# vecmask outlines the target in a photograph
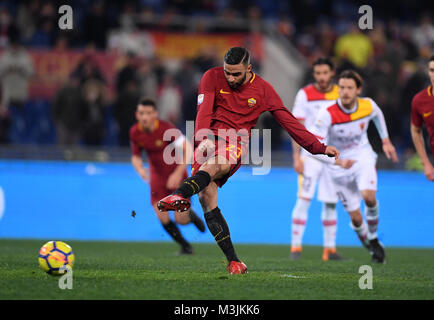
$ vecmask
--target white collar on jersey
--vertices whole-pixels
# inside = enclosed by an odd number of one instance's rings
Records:
[[[349,114],[353,113],[357,110],[358,106],[358,100],[356,100],[355,106],[350,110],[347,109],[342,106],[341,100],[339,97],[337,100],[337,103],[339,107],[344,113]]]

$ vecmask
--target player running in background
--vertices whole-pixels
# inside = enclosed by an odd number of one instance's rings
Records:
[[[205,219],[209,229],[228,261],[227,271],[231,274],[238,274],[247,273],[247,266],[237,258],[230,236],[229,228],[217,204],[217,188],[223,186],[231,175],[235,173],[241,165],[242,158],[247,155],[249,137],[251,133],[251,128],[255,126],[259,117],[263,112],[270,111],[274,117],[280,124],[302,147],[315,154],[326,154],[337,158],[338,152],[336,148],[322,144],[296,120],[284,105],[271,85],[253,72],[249,53],[244,47],[232,47],[225,53],[223,67],[216,67],[209,70],[202,77],[199,89],[195,134],[196,139],[201,138],[204,132],[208,132],[208,137],[202,141],[196,149],[194,163],[192,167],[192,176],[184,181],[175,192],[159,201],[158,205],[161,210],[185,211],[190,205],[188,198],[197,193],[204,212]],[[207,149],[207,155],[204,161],[200,161],[199,155]],[[236,206],[242,211],[242,201]]]
[[[377,156],[369,142],[367,132],[369,123],[372,119],[382,140],[383,150],[388,159],[398,162],[396,151],[389,138],[384,116],[381,110],[371,98],[359,98],[363,81],[359,74],[351,70],[346,70],[339,75],[338,83],[339,91],[339,98],[335,104],[319,112],[318,116],[311,131],[324,142],[335,144],[341,153],[341,158],[337,160],[342,166],[328,165],[327,167],[335,184],[338,196],[344,207],[351,217],[351,226],[358,236],[362,243],[371,253],[373,262],[385,263],[385,252],[377,237],[377,231],[379,215],[379,206],[376,198],[377,182],[376,162]],[[362,198],[365,203],[365,210],[366,224],[361,213],[360,206]],[[332,164],[329,158],[314,156],[319,158]]]
[[[322,258],[324,261],[331,260],[342,260],[343,258],[336,250],[337,215],[336,210],[336,204],[338,200],[334,185],[328,172],[323,168],[326,164],[312,157],[307,156],[308,153],[292,139],[294,169],[299,174],[298,179],[298,186],[297,201],[292,212],[292,223],[291,250],[290,259],[295,260],[300,258],[302,250],[302,240],[308,215],[308,210],[315,191],[316,186],[318,182],[318,192],[317,199],[322,202],[321,220],[323,227],[323,242],[324,248]],[[300,122],[304,124],[307,130],[311,131],[315,118],[320,110],[324,109],[334,103],[338,98],[338,86],[331,81],[335,74],[334,66],[330,59],[326,58],[319,58],[313,64],[313,74],[315,82],[304,87],[298,91],[292,113]]]
[[[163,136],[166,130],[176,128],[168,122],[158,119],[158,114],[155,102],[149,99],[145,99],[139,102],[136,111],[136,115],[137,123],[132,126],[130,130],[130,139],[132,151],[132,157],[131,161],[134,168],[144,181],[150,183],[151,197],[151,202],[155,212],[163,227],[166,231],[181,247],[180,254],[193,254],[192,246],[185,239],[182,235],[176,223],[185,225],[191,222],[202,232],[206,231],[204,223],[191,208],[185,212],[175,215],[175,222],[172,221],[168,212],[158,210],[157,203],[160,198],[173,191],[179,186],[184,179],[188,177],[186,170],[187,157],[192,155],[192,148],[186,139],[184,135],[180,135],[173,141],[164,141]],[[164,150],[170,143],[174,143],[175,147],[183,150],[184,159],[180,159],[179,164],[166,164],[163,157]],[[149,172],[143,165],[141,153],[144,149],[146,151],[149,161]]]
[[[411,110],[411,134],[414,145],[424,167],[424,173],[428,180],[434,181],[434,167],[428,158],[425,146],[422,129],[423,123],[425,123],[430,139],[431,151],[434,158],[434,55],[430,57],[428,64],[428,72],[431,84],[431,85],[426,88],[415,95],[412,101]]]

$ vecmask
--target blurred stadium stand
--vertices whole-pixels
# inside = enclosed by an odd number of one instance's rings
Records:
[[[315,0],[300,1],[194,0],[141,0],[118,2],[79,0],[67,2],[73,8],[74,20],[73,30],[62,31],[58,27],[58,9],[62,1],[12,1],[0,1],[0,54],[4,55],[16,41],[33,62],[33,73],[28,79],[18,80],[28,82],[28,97],[17,103],[8,97],[5,68],[0,67],[2,94],[0,110],[0,158],[22,158],[106,161],[128,161],[130,156],[124,131],[133,121],[134,100],[143,95],[155,98],[159,101],[162,113],[182,129],[185,120],[194,120],[196,91],[201,75],[206,69],[221,64],[222,56],[229,46],[240,45],[248,47],[252,51],[254,70],[274,85],[290,109],[296,91],[311,80],[309,65],[319,56],[331,56],[338,65],[338,70],[349,67],[359,70],[366,80],[363,94],[374,98],[384,111],[392,139],[399,151],[402,160],[414,158],[409,129],[409,110],[412,96],[429,83],[426,73],[426,59],[434,50],[434,28],[432,23],[434,3],[398,0],[392,5],[373,1]],[[273,165],[290,165],[290,141],[270,116],[264,114],[257,126],[272,128]],[[356,29],[359,17],[358,9],[363,3],[374,7],[374,29],[365,31]],[[346,54],[340,48],[361,40],[369,49],[364,53]],[[75,97],[74,103],[61,103],[60,113],[53,114],[56,98],[64,87],[65,97]],[[379,168],[404,168],[406,161],[394,166],[380,157]],[[380,153],[381,147],[376,140],[373,147]],[[71,138],[62,142],[58,134]],[[83,113],[77,116],[78,111],[79,105]],[[79,85],[74,89],[75,79]]]

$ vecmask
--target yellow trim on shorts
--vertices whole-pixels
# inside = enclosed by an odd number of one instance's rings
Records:
[[[302,191],[303,179],[303,174],[298,174],[298,191],[297,196],[299,199],[302,195]]]
[[[303,174],[298,174],[298,190],[297,197],[300,198],[301,198],[302,194],[303,178]],[[301,160],[304,166],[305,159],[304,156]]]

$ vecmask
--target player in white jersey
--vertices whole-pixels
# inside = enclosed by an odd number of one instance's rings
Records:
[[[324,249],[322,257],[323,261],[332,260],[342,260],[342,256],[336,252],[336,240],[337,222],[336,205],[338,198],[332,181],[327,171],[323,169],[324,163],[312,157],[307,157],[308,153],[292,139],[294,169],[299,174],[298,179],[298,186],[297,201],[293,209],[292,214],[291,252],[290,257],[293,261],[300,258],[302,250],[302,240],[308,215],[308,210],[313,197],[318,183],[318,192],[317,197],[322,203],[321,219],[323,227],[323,241]],[[333,63],[327,58],[319,58],[313,64],[313,74],[315,82],[304,87],[298,91],[292,113],[310,131],[314,124],[315,118],[319,111],[335,103],[338,97],[338,86],[331,81],[335,74]]]
[[[347,70],[340,74],[338,82],[339,92],[339,98],[335,104],[319,112],[311,132],[315,134],[318,138],[336,146],[341,151],[339,160],[330,160],[322,157],[312,156],[330,164],[326,167],[335,183],[339,199],[350,216],[351,220],[351,226],[358,236],[362,243],[371,253],[373,262],[385,263],[385,252],[377,237],[378,217],[378,202],[376,198],[377,184],[376,160],[377,156],[370,145],[367,134],[368,124],[372,120],[376,126],[383,143],[383,150],[387,157],[398,163],[396,151],[389,138],[384,116],[381,110],[371,98],[358,98],[362,88],[362,78],[355,71]],[[360,205],[362,198],[365,203],[365,210],[366,224],[361,214]]]

